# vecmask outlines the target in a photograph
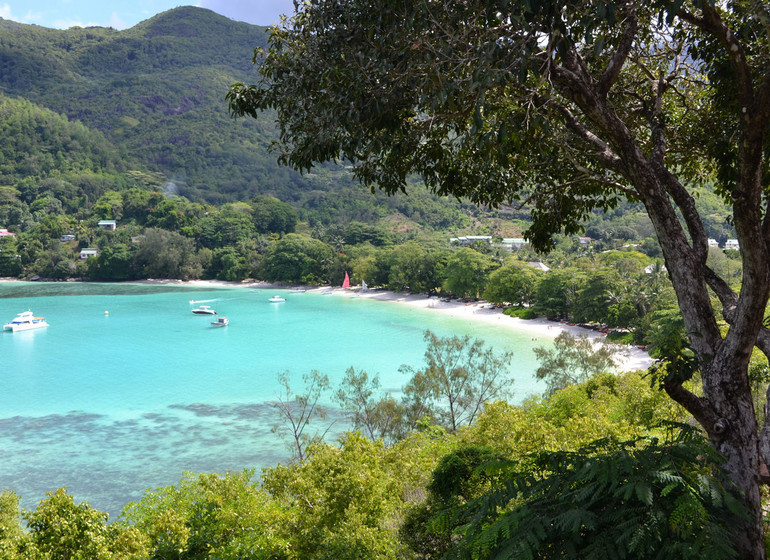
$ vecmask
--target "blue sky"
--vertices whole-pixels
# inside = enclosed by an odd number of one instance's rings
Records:
[[[268,25],[279,22],[279,14],[291,14],[293,10],[293,0],[108,0],[0,0],[0,17],[23,23],[34,24],[57,29],[65,29],[75,26],[93,26],[112,27],[116,29],[126,29],[161,12],[184,5],[192,5],[212,10],[231,19],[259,25]]]

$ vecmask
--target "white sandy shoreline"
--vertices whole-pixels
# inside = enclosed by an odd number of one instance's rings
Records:
[[[435,296],[429,297],[424,294],[407,294],[378,289],[373,289],[363,292],[359,289],[348,289],[324,287],[316,288],[295,287],[256,281],[230,282],[211,280],[192,280],[194,281],[148,279],[129,283],[164,284],[203,287],[242,287],[252,289],[277,289],[289,291],[296,289],[301,289],[311,292],[329,292],[333,295],[344,297],[356,297],[396,303],[417,308],[435,310],[453,317],[473,321],[477,321],[542,337],[554,338],[564,331],[576,336],[581,335],[594,339],[600,339],[603,335],[599,332],[544,319],[526,320],[505,315],[501,309],[484,301],[465,303],[455,300],[445,301]],[[644,350],[628,345],[624,352],[616,360],[619,370],[630,371],[646,369],[652,364],[653,360]],[[0,282],[10,282],[19,280],[9,278],[0,278]]]

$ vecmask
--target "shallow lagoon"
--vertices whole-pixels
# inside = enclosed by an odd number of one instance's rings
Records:
[[[26,308],[47,318],[49,329],[0,335],[4,382],[0,394],[0,443],[5,454],[0,466],[0,487],[14,489],[22,498],[23,507],[32,508],[49,491],[65,485],[78,501],[85,500],[115,518],[127,501],[139,499],[145,489],[176,483],[184,471],[218,472],[270,466],[288,457],[286,446],[270,431],[278,416],[269,403],[277,398],[277,372],[289,371],[299,386],[301,375],[314,368],[328,375],[335,387],[349,366],[379,374],[383,389],[396,393],[407,379],[397,371],[402,363],[420,367],[425,347],[422,335],[427,327],[442,336],[471,334],[500,350],[512,350],[515,400],[543,391],[532,375],[537,364],[531,348],[534,343],[527,333],[461,320],[433,311],[368,299],[287,291],[142,284],[0,283],[0,318],[4,323]],[[190,300],[203,300],[231,320],[228,328],[210,328],[211,317],[192,314]],[[273,292],[286,296],[286,303],[267,303]]]

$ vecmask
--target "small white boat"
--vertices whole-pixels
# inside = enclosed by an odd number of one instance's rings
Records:
[[[276,295],[275,295],[271,297],[270,297],[268,301],[272,303],[286,302],[286,299],[280,296]]]
[[[29,330],[48,327],[49,325],[43,317],[35,317],[32,312],[28,310],[17,315],[11,322],[4,324],[3,329],[14,332],[24,331]]]
[[[193,309],[192,308],[192,313],[200,315],[216,315],[217,313],[216,311],[210,308],[210,306],[202,305],[198,307]]]
[[[213,321],[210,323],[212,327],[223,327],[228,325],[229,321],[227,317],[221,316],[216,319],[218,320]]]

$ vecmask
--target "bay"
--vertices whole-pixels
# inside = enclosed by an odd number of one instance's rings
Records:
[[[301,390],[301,375],[315,369],[327,375],[335,388],[350,366],[379,375],[382,388],[397,395],[408,378],[398,370],[403,363],[419,369],[425,349],[423,334],[427,328],[441,336],[470,334],[500,351],[513,351],[514,401],[542,391],[542,385],[533,378],[537,364],[532,348],[535,343],[527,333],[454,318],[440,312],[369,299],[284,290],[255,290],[239,286],[225,287],[156,284],[37,283],[0,282],[0,318],[4,323],[28,308],[47,319],[50,328],[26,332],[1,334],[0,346],[3,368],[0,396],[0,445],[4,452],[0,467],[0,488],[11,488],[21,496],[23,508],[33,508],[48,492],[63,486],[79,501],[86,501],[115,518],[128,501],[140,499],[146,489],[176,483],[184,472],[216,472],[267,467],[288,459],[289,451],[271,429],[279,419],[272,405],[280,392],[276,374],[289,371],[297,392]],[[211,328],[212,317],[193,315],[190,300],[213,300],[207,303],[231,321],[226,328]],[[333,414],[333,432],[345,430],[344,420]],[[272,294],[282,294],[288,301],[275,304],[267,301]]]

